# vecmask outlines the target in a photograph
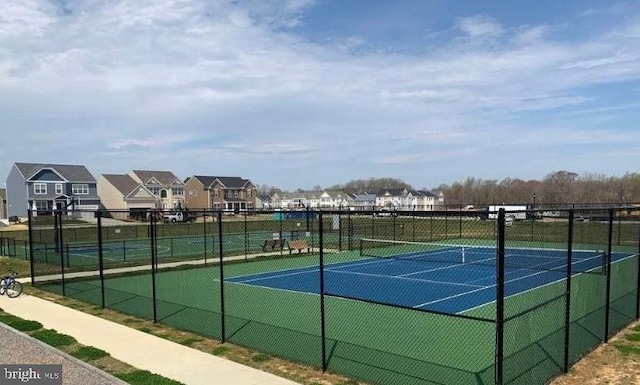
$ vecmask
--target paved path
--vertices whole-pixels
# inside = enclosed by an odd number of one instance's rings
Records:
[[[9,313],[26,319],[39,321],[46,327],[74,337],[82,344],[99,348],[108,352],[113,357],[141,369],[147,370],[181,382],[188,385],[209,385],[213,383],[229,385],[295,385],[295,382],[206,353],[94,316],[35,297],[24,294],[17,298],[11,299],[0,295],[0,307]]]

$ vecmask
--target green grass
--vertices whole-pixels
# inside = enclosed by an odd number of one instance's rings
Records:
[[[251,359],[254,362],[265,362],[270,360],[271,358],[271,356],[267,354],[259,353],[252,356]]]
[[[83,346],[74,351],[69,353],[71,355],[75,357],[84,361],[90,361],[98,359],[104,357],[109,356],[109,353],[103,350],[94,347],[88,346]]]
[[[54,330],[50,329],[43,329],[45,330],[36,331],[31,334],[31,336],[42,341],[43,342],[54,347],[61,347],[73,344],[77,342],[75,338],[66,334],[62,334]]]
[[[163,377],[145,370],[138,370],[128,373],[124,373],[116,374],[117,377],[126,382],[132,385],[184,385],[183,383],[170,379]]]
[[[20,331],[33,331],[42,328],[42,324],[36,321],[27,320],[8,314],[0,314],[0,322],[1,322]]]
[[[624,338],[629,341],[636,341],[634,342],[640,341],[640,333],[633,333],[626,335]]]
[[[624,355],[640,355],[640,347],[636,346],[629,345],[617,343],[614,343],[613,346]]]
[[[229,351],[229,348],[225,346],[217,346],[212,350],[211,354],[218,356],[223,355]]]

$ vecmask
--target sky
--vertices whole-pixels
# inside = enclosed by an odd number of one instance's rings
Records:
[[[397,177],[417,188],[432,188],[470,177],[500,180],[504,178],[538,179],[559,170],[617,176],[640,171],[640,0],[619,1],[567,0],[155,0],[1,0],[0,5],[0,180],[4,181],[14,162],[84,164],[96,178],[103,173],[123,174],[135,169],[172,171],[182,179],[192,175],[241,176],[259,184],[287,189],[326,187],[356,179]]]

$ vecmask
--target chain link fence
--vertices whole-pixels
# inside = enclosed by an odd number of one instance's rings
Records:
[[[150,213],[146,222],[114,222],[106,219],[123,213],[96,211],[94,225],[71,224],[60,211],[45,228],[29,221],[29,244],[33,285],[42,289],[129,314],[372,383],[381,384],[543,384],[556,375],[567,371],[576,361],[638,317],[640,223],[621,208],[561,209],[559,215],[549,219],[533,210],[505,212],[440,211],[426,212],[279,211],[230,215],[217,211],[200,211],[194,223],[165,223],[157,212]]]

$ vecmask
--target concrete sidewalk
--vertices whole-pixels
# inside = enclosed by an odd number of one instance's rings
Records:
[[[189,385],[208,385],[214,383],[236,385],[295,385],[295,382],[209,354],[91,315],[32,296],[24,295],[11,300],[5,296],[0,296],[0,307],[7,312],[25,319],[39,321],[46,327],[74,337],[82,344],[99,348],[106,351],[113,357],[137,368],[150,371]]]

